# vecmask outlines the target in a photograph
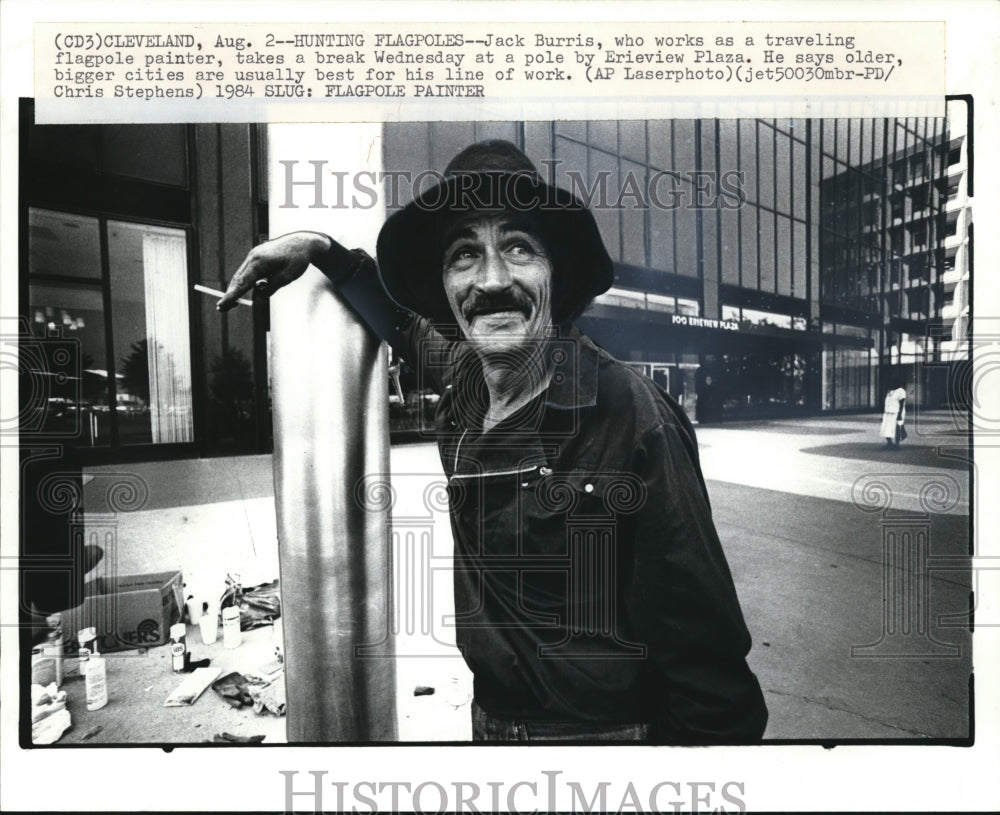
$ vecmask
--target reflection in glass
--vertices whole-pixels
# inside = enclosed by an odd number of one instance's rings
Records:
[[[188,323],[186,240],[182,230],[112,221],[108,224],[108,244],[114,325],[114,344],[118,377],[116,410],[121,444],[189,442],[193,440],[190,345]]]
[[[111,173],[181,187],[186,186],[188,182],[187,141],[186,126],[182,124],[166,124],[148,125],[119,124],[102,127],[102,151],[103,171]]]
[[[99,280],[101,276],[99,228],[97,218],[32,208],[28,212],[29,232],[29,275],[67,276]]]
[[[71,357],[65,364],[52,365],[51,361],[39,359],[35,368],[44,379],[38,383],[41,389],[37,408],[46,411],[40,427],[47,434],[63,434],[76,436],[80,445],[87,446],[108,445],[111,439],[103,304],[100,287],[74,283],[30,283],[29,288],[29,324],[32,337],[53,340],[68,340]],[[26,423],[31,425],[31,417],[26,417]],[[30,354],[26,352],[26,359],[30,361]]]

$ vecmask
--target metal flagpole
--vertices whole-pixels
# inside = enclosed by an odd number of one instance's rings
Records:
[[[388,506],[367,499],[359,483],[388,478],[388,374],[384,347],[338,298],[326,276],[311,267],[301,278],[272,297],[270,357],[274,430],[274,467],[287,693],[287,735],[289,742],[383,741],[396,739],[395,666],[389,632],[391,585]],[[303,228],[326,232],[346,245],[372,248],[384,215],[384,206],[363,210],[318,208],[315,201],[338,195],[329,171],[381,170],[381,127],[377,125],[270,125],[268,137],[271,235]]]

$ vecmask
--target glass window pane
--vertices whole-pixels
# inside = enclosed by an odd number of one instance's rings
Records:
[[[837,173],[839,169],[832,159],[824,156],[822,163],[822,179],[825,180],[832,178]]]
[[[820,130],[822,149],[823,153],[834,158],[836,154],[836,121],[831,119],[820,119],[818,125]]]
[[[429,123],[419,123],[403,122],[384,129],[385,147],[385,156],[392,156],[392,165],[386,169],[394,173],[410,173],[392,182],[386,182],[388,208],[393,209],[406,205],[412,200],[414,186],[425,188],[426,183],[421,175],[432,167],[429,146],[432,142]],[[421,182],[418,186],[417,179]]]
[[[29,146],[30,154],[33,159],[52,164],[61,164],[93,170],[97,168],[100,125],[46,125],[32,127],[29,131]]]
[[[697,170],[714,172],[716,168],[716,126],[714,122],[710,121],[706,121],[701,123],[701,165]]]
[[[782,134],[775,134],[777,154],[775,165],[775,171],[777,191],[775,202],[775,209],[780,212],[790,214],[792,209],[791,200],[791,190],[793,173],[801,174],[801,167],[792,168],[791,159],[790,139]]]
[[[587,175],[587,148],[583,145],[557,136],[555,140],[555,163],[550,170],[544,172],[554,174],[556,185],[572,192],[587,201],[587,197],[584,193],[589,187],[590,181]]]
[[[646,189],[645,168],[641,165],[622,160],[622,184],[620,190],[616,195],[620,197],[619,203],[622,222],[622,235],[623,239],[622,256],[623,262],[639,266],[646,266],[645,237],[645,221]]]
[[[431,169],[442,172],[454,156],[475,141],[476,136],[474,123],[470,122],[454,123],[430,123],[430,141],[431,163],[430,168],[424,167],[423,170]]]
[[[555,124],[556,133],[560,135],[564,135],[580,141],[586,141],[586,122],[578,121],[557,121]]]
[[[619,211],[612,206],[617,199],[620,189],[617,157],[595,150],[590,150],[591,174],[590,183],[596,185],[594,199],[591,205],[593,213],[608,251],[613,260],[621,260],[619,226]]]
[[[187,186],[187,145],[186,126],[177,124],[135,125],[107,125],[101,129],[103,169],[110,173],[176,186]]]
[[[795,222],[793,226],[793,235],[794,239],[793,250],[793,294],[803,299],[806,295],[806,227],[805,223]]]
[[[723,283],[735,285],[739,285],[739,255],[740,249],[738,231],[738,215],[736,211],[723,209],[720,213],[722,226],[721,271],[720,277]]]
[[[45,414],[42,429],[49,433],[65,432],[78,435],[82,446],[109,445],[111,437],[103,301],[99,285],[77,284],[53,284],[33,282],[29,286],[29,323],[32,337],[56,337],[75,341],[75,359],[69,360],[68,365],[51,365],[38,359],[38,368],[50,371],[37,379],[39,391],[26,399],[30,404],[44,406]],[[69,374],[66,378],[48,375],[57,369],[68,370]],[[24,353],[28,364],[33,364],[29,349]]]
[[[677,312],[680,314],[690,316],[700,316],[700,303],[696,300],[681,298],[677,298]]]
[[[650,263],[653,268],[670,272],[674,270],[673,254],[674,242],[673,217],[673,210],[665,208],[672,205],[673,197],[670,192],[675,188],[675,182],[671,177],[660,176],[655,188],[655,194],[664,206],[656,206],[654,202],[650,210],[650,242],[651,254]]]
[[[739,169],[737,162],[737,126],[735,120],[719,120],[719,127],[720,172],[724,173]]]
[[[675,272],[682,275],[695,277],[699,275],[697,260],[696,214],[688,198],[684,204],[675,210],[676,215],[677,267]]]
[[[688,174],[697,169],[695,158],[695,128],[693,120],[676,120],[674,124],[674,140],[675,162],[674,169],[684,177],[690,177]]]
[[[755,131],[757,125],[756,120],[740,120],[738,124],[740,153],[739,157],[740,169],[745,172],[744,181],[744,191],[749,204],[758,202],[757,191],[757,164]]]
[[[190,345],[188,311],[186,238],[183,230],[109,221],[108,226],[108,244],[111,282],[114,349],[117,371],[117,413],[120,444],[189,442],[193,440]]]
[[[777,293],[783,295],[790,295],[792,282],[791,271],[791,239],[790,220],[782,216],[776,216],[777,237],[776,235],[777,255]]]
[[[761,291],[773,292],[775,288],[775,256],[774,233],[774,215],[768,211],[760,210],[759,217],[760,277],[760,287]]]
[[[649,149],[651,165],[661,170],[674,170],[674,164],[671,145],[671,135],[673,127],[673,121],[654,120],[648,123],[649,135]]]
[[[806,176],[806,149],[804,145],[793,141],[792,178],[792,215],[799,219],[804,219],[806,214],[807,181]]]
[[[718,218],[717,211],[713,209],[708,209],[702,212],[703,243],[704,256],[700,271],[701,275],[710,279],[717,279],[719,275],[718,266],[717,238],[718,234]]]
[[[758,238],[757,231],[758,227],[757,220],[758,211],[756,207],[747,207],[742,210],[741,227],[741,239],[740,243],[742,254],[742,286],[746,288],[757,288],[758,272],[757,245]]]
[[[775,135],[772,129],[758,122],[757,130],[759,142],[758,160],[759,164],[759,182],[758,201],[762,206],[774,207],[775,166],[774,161],[774,141]]]
[[[617,152],[618,148],[617,133],[617,122],[613,121],[591,121],[588,125],[588,139],[590,143],[605,150],[613,152]]]
[[[476,142],[491,139],[499,139],[517,143],[518,139],[518,123],[514,122],[479,122],[474,125],[475,139]]]
[[[849,162],[852,166],[858,166],[861,162],[861,151],[862,131],[864,120],[854,119],[849,121],[849,139],[850,143]]]
[[[845,119],[839,119],[835,121],[836,133],[836,156],[839,161],[846,164],[851,164],[850,151],[849,120]]]
[[[589,201],[587,192],[592,185],[588,174],[587,157],[587,150],[585,146],[558,136],[555,141],[555,159],[554,172],[556,185],[572,192],[582,198],[585,204]]]
[[[96,218],[31,208],[28,215],[29,223],[29,274],[34,275],[61,275],[99,280],[101,276],[99,226]]]
[[[885,133],[884,120],[879,119],[874,121],[874,158],[880,161],[885,159],[885,152],[884,135]],[[881,165],[878,170],[881,172]]]
[[[622,156],[645,164],[646,158],[645,135],[645,121],[620,121],[619,126],[620,147]]]

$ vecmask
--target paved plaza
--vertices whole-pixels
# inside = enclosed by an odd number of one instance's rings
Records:
[[[876,415],[755,422],[698,427],[698,440],[715,518],[755,643],[749,661],[760,679],[771,713],[766,739],[832,742],[860,740],[966,740],[970,735],[972,653],[968,623],[970,603],[970,507],[975,518],[976,500],[970,491],[967,437],[948,413],[920,414],[911,412],[910,437],[899,450],[882,450]],[[141,510],[116,516],[116,546],[109,559],[120,574],[180,567],[190,585],[213,584],[228,571],[240,571],[246,586],[278,576],[270,456],[115,465],[88,470],[87,512],[100,514],[98,489],[104,473],[128,469],[150,484],[149,498]],[[449,560],[451,544],[445,511],[428,517],[422,490],[442,477],[435,447],[429,443],[394,445],[391,454],[397,525],[427,516],[432,529],[426,542],[431,569],[398,563],[396,585],[400,738],[415,741],[467,739],[471,680],[452,643]],[[434,695],[413,696],[417,685],[435,687]]]

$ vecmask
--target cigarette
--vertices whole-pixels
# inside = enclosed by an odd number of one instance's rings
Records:
[[[196,283],[193,287],[196,291],[206,294],[222,298],[225,293],[219,290],[213,289]],[[248,306],[254,305],[250,299],[240,298],[236,301],[240,304]]]

